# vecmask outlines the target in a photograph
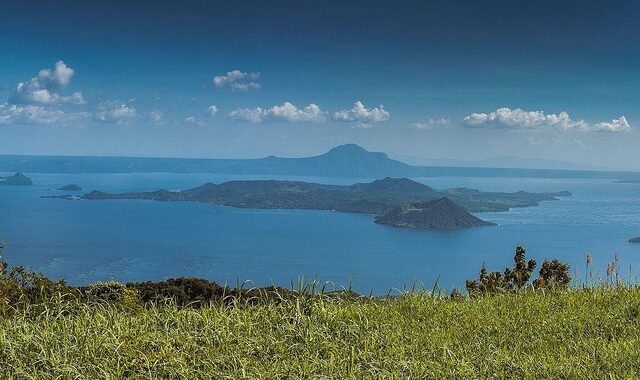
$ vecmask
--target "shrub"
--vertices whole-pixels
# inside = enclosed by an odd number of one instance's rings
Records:
[[[488,273],[486,267],[483,265],[480,271],[478,280],[466,280],[466,286],[468,293],[472,296],[501,293],[514,292],[523,288],[528,284],[532,274],[537,264],[535,260],[526,261],[526,250],[522,247],[517,247],[515,252],[514,261],[515,265],[512,269],[507,268],[502,272],[494,272]],[[569,265],[556,260],[551,261],[545,260],[539,272],[539,278],[532,283],[534,289],[551,288],[563,288],[567,287],[571,279],[569,272]]]
[[[569,265],[556,260],[549,261],[545,259],[539,273],[539,278],[535,280],[533,284],[535,288],[566,288],[569,284],[571,277],[569,274]]]
[[[174,303],[178,306],[200,307],[209,304],[214,301],[221,301],[228,292],[222,287],[216,283],[202,279],[186,277],[188,278],[172,278],[164,281],[158,282],[149,281],[140,283],[129,283],[125,286],[136,291],[141,302],[146,305],[156,304],[159,302],[169,301]]]
[[[513,268],[505,268],[504,272],[494,272],[488,273],[484,263],[480,271],[478,280],[466,280],[466,288],[470,295],[480,295],[480,294],[508,292],[518,290],[527,284],[533,271],[537,265],[535,260],[530,260],[526,263],[526,250],[522,247],[517,247],[515,251]]]
[[[136,291],[127,287],[126,285],[113,281],[108,282],[102,282],[93,284],[87,287],[81,288],[84,301],[91,305],[96,305],[115,306],[131,310],[138,310],[141,308],[139,299]]]
[[[513,269],[505,269],[504,276],[508,286],[513,289],[518,289],[526,285],[530,279],[531,275],[537,264],[535,260],[532,259],[526,262],[526,250],[522,247],[517,247],[515,253],[514,259],[515,265]]]
[[[52,281],[45,276],[31,271],[22,266],[16,267],[8,271],[8,264],[0,258],[0,312],[5,313],[13,309],[21,308],[36,304],[40,305],[44,305],[64,297],[75,297],[79,294],[76,290],[70,287],[63,281]],[[4,246],[0,244],[0,254]]]

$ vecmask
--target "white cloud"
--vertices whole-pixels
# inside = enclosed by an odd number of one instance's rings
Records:
[[[357,101],[351,109],[347,110],[341,110],[333,113],[333,119],[338,121],[349,122],[358,122],[357,127],[364,128],[371,127],[370,123],[382,122],[388,120],[390,116],[389,112],[384,109],[383,105],[369,109],[365,107],[361,101]]]
[[[266,121],[304,122],[321,123],[326,121],[326,113],[320,109],[320,107],[312,103],[303,108],[299,108],[289,102],[286,102],[281,105],[276,106],[266,109],[259,107],[251,109],[237,109],[228,114],[230,118],[247,122],[258,123]]]
[[[230,87],[231,87],[232,91],[246,92],[250,90],[257,90],[261,88],[261,84],[254,82],[249,82],[247,83],[232,83]]]
[[[415,122],[410,124],[409,126],[415,129],[430,129],[436,127],[447,126],[451,126],[452,124],[450,119],[446,118],[442,118],[436,119],[432,118],[425,122]]]
[[[222,75],[213,77],[213,83],[215,87],[222,88],[228,86],[230,87],[232,91],[238,91],[245,92],[251,90],[257,90],[261,88],[260,84],[256,82],[260,78],[260,73],[256,72],[245,72],[238,70],[234,70]]]
[[[70,82],[74,74],[74,70],[66,65],[63,61],[58,61],[55,65],[53,69],[43,69],[36,76],[25,82],[19,82],[16,87],[10,99],[10,103],[17,104],[48,105],[64,103],[73,104],[84,104],[85,101],[81,92],[75,92],[68,96],[62,96],[55,91],[67,86]]]
[[[301,109],[299,109],[294,105],[288,102],[286,102],[281,105],[273,107],[267,111],[267,115],[274,119],[282,120],[290,122],[309,122],[320,123],[326,120],[325,114],[317,105],[312,103]]]
[[[571,119],[568,113],[563,111],[558,114],[546,114],[542,111],[525,111],[519,108],[514,109],[506,108],[501,108],[488,114],[482,113],[474,113],[464,118],[461,124],[466,127],[504,129],[502,128],[521,129],[538,129],[573,130],[586,130],[589,126],[584,120],[575,120]]]
[[[519,129],[523,130],[542,129],[568,131],[576,130],[581,131],[608,132],[625,132],[630,131],[631,127],[624,116],[609,122],[602,122],[591,125],[583,120],[573,120],[568,113],[563,111],[558,114],[546,114],[542,111],[525,111],[519,108],[514,109],[506,108],[501,108],[488,114],[482,113],[474,113],[464,118],[462,122],[463,126],[471,128]]]
[[[0,124],[8,125],[9,124],[50,124],[63,122],[67,122],[87,117],[87,113],[83,112],[66,113],[60,109],[38,105],[18,105],[5,103],[0,105]]]
[[[206,126],[206,123],[202,120],[193,116],[189,116],[184,119],[184,122],[188,124],[195,125],[202,127]]]
[[[625,116],[621,116],[620,118],[613,120],[609,122],[601,122],[593,125],[592,130],[599,132],[627,132],[631,130],[631,126],[627,121]]]
[[[212,105],[208,107],[205,113],[210,116],[214,116],[216,115],[218,111],[218,107],[214,105]]]
[[[207,125],[207,118],[211,118],[215,116],[218,112],[219,111],[217,106],[213,105],[211,105],[206,109],[204,113],[205,117],[197,117],[192,115],[185,118],[184,121],[185,123],[204,127],[205,126]]]
[[[249,109],[245,108],[246,109],[239,108],[229,113],[228,116],[233,119],[254,123],[258,123],[262,122],[266,112],[267,111],[259,107],[253,109]]]
[[[126,124],[137,117],[137,113],[136,109],[132,104],[119,101],[108,101],[100,104],[94,116],[97,121],[108,123]]]

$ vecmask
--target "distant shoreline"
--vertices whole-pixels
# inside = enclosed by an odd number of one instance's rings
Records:
[[[380,152],[372,152],[354,144],[344,144],[336,147],[325,153],[316,156],[293,158],[270,156],[262,158],[221,159],[211,158],[167,158],[108,156],[54,156],[32,155],[0,155],[0,172],[53,173],[202,173],[237,175],[276,175],[361,178],[404,177],[504,177],[529,178],[586,178],[640,181],[640,172],[566,169],[526,169],[470,166],[423,166],[411,165],[389,158],[387,154]]]

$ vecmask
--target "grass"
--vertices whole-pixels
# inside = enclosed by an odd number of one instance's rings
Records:
[[[591,379],[640,377],[640,288],[601,285],[591,289],[573,289],[552,292],[526,291],[509,294],[457,299],[430,296],[429,292],[415,292],[392,298],[367,298],[361,299],[306,295],[252,305],[244,301],[214,304],[198,309],[163,305],[152,308],[90,305],[59,300],[39,309],[22,309],[0,318],[0,366],[2,379],[119,379],[123,378],[182,379],[228,379],[337,378],[341,379],[488,378],[562,378]]]

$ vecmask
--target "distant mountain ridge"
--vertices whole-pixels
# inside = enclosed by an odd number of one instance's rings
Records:
[[[0,172],[8,172],[19,171],[35,173],[39,172],[56,173],[118,173],[151,172],[203,173],[236,174],[276,175],[351,177],[378,178],[388,176],[406,176],[412,173],[412,167],[399,161],[390,159],[385,153],[368,151],[355,144],[344,144],[336,147],[323,154],[311,157],[295,158],[287,158],[272,156],[256,159],[199,159],[165,158],[64,156],[0,156]]]
[[[450,159],[442,158],[438,159],[434,158],[419,157],[407,155],[391,155],[395,158],[411,165],[419,166],[464,167],[495,168],[524,169],[568,170],[588,171],[593,170],[609,170],[606,168],[598,168],[585,165],[582,165],[567,161],[539,158],[525,158],[513,156],[495,156],[483,159],[475,160]]]
[[[255,159],[201,159],[167,158],[114,157],[58,156],[0,156],[0,172],[55,173],[124,173],[147,172],[192,173],[209,173],[239,175],[277,175],[365,178],[450,176],[479,177],[497,177],[566,178],[593,178],[640,179],[640,173],[536,169],[514,169],[470,167],[413,166],[388,157],[386,153],[369,151],[356,144],[346,144],[335,147],[327,152],[316,156],[297,158],[287,158],[272,156]]]

